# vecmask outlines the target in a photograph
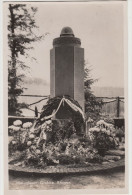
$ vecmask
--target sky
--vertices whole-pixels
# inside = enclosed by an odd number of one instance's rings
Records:
[[[38,78],[42,79],[45,86],[49,88],[50,78],[50,49],[52,49],[53,39],[60,36],[60,33],[63,27],[67,26],[71,27],[73,31],[75,36],[81,39],[81,47],[84,48],[85,56],[85,60],[90,67],[91,71],[91,76],[96,79],[100,79],[93,85],[101,87],[124,87],[124,21],[123,2],[88,2],[68,3],[64,2],[60,3],[46,2],[41,3],[36,2],[31,5],[38,7],[38,11],[35,18],[39,29],[37,33],[42,34],[49,33],[43,41],[34,44],[34,50],[30,51],[31,56],[35,57],[37,59],[37,63],[34,61],[27,60],[26,63],[30,68],[30,73],[27,73],[27,77],[33,79],[34,78]]]

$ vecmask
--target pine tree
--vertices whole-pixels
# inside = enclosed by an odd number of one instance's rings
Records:
[[[18,72],[21,72],[20,69],[26,71],[27,67],[24,62],[24,61],[20,60],[20,57],[23,56],[27,58],[28,56],[29,58],[28,51],[29,50],[34,48],[29,45],[36,41],[40,41],[43,37],[44,36],[36,36],[34,32],[34,29],[38,28],[38,26],[36,26],[35,17],[34,18],[36,11],[37,13],[37,8],[25,5],[26,4],[9,4],[9,18],[8,29],[9,33],[8,36],[8,44],[10,52],[10,58],[8,62],[8,114],[11,115],[20,115],[21,112],[20,109],[22,106],[26,106],[23,104],[19,104],[18,101],[18,95],[22,94],[24,89],[21,84],[22,84],[25,74],[21,74]]]
[[[92,90],[91,88],[94,83],[98,81],[98,79],[92,79],[90,75],[90,70],[91,72],[90,68],[87,67],[86,63],[84,63],[84,85],[85,101],[85,111],[87,118],[90,117],[95,120],[99,117],[100,113],[100,108],[101,108],[103,103],[101,99],[99,99],[94,95]]]

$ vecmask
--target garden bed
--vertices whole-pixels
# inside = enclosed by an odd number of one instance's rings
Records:
[[[117,163],[123,161],[125,155],[124,146],[119,149],[119,145],[114,135],[115,128],[109,124],[103,121],[97,122],[97,126],[89,129],[89,133],[88,137],[83,137],[79,136],[76,130],[73,125],[73,121],[69,121],[63,126],[59,125],[55,126],[57,128],[53,128],[51,120],[44,121],[42,124],[36,126],[36,123],[33,124],[29,122],[22,124],[22,122],[17,120],[13,124],[14,126],[9,126],[9,166],[10,170],[20,170],[20,171],[29,169],[33,173],[37,171],[45,173],[63,173],[92,171],[96,170],[100,170],[111,168],[111,162],[113,169]]]
[[[42,175],[59,174],[82,174],[80,173],[86,174],[95,173],[93,172],[109,171],[115,169],[121,169],[125,167],[125,163],[124,159],[122,159],[115,162],[110,162],[106,164],[96,164],[88,165],[84,167],[76,167],[76,165],[71,166],[73,167],[67,166],[48,166],[42,169],[38,168],[30,167],[23,167],[19,166],[9,165],[9,173],[14,174],[25,174],[29,176],[30,175]]]

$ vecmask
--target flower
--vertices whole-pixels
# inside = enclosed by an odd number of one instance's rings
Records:
[[[35,137],[35,135],[34,134],[30,134],[29,137],[30,139],[34,139]]]
[[[47,125],[51,124],[51,120],[49,120],[45,122],[47,123],[45,124],[49,124]]]
[[[104,121],[105,120],[101,120],[96,123],[98,125],[96,126],[101,126],[102,125],[106,128],[112,129],[113,127],[113,125]]]
[[[27,122],[23,124],[23,128],[27,128],[26,129],[31,127],[32,125],[32,123],[31,122]]]
[[[14,127],[13,131],[14,130],[15,131],[19,131],[20,129],[20,127],[16,127],[18,126]]]
[[[29,148],[35,151],[36,150],[36,146],[33,145]]]
[[[94,120],[89,117],[87,122],[92,123],[90,122],[94,122],[92,121]]]
[[[39,137],[37,137],[33,140],[35,141],[38,141]]]
[[[19,131],[20,129],[20,127],[12,125],[12,126],[7,127],[11,130],[15,131]]]
[[[110,136],[109,139],[112,143],[113,139],[112,136],[111,138]]]
[[[41,131],[40,138],[40,140],[44,139],[45,141],[47,138],[47,136],[45,132],[43,131]]]
[[[107,130],[107,134],[110,135],[111,134],[110,130]]]
[[[107,133],[107,132],[106,128],[101,129],[102,132]]]
[[[14,125],[12,125],[8,127],[11,131],[12,130],[14,129]]]
[[[22,121],[21,120],[17,120],[13,122],[13,125],[16,126],[21,126],[22,125]]]
[[[90,128],[89,131],[90,132],[99,132],[101,130],[97,127],[92,127],[94,128]]]
[[[40,154],[42,152],[38,149],[36,149],[36,154]]]
[[[13,141],[14,139],[14,137],[13,136],[9,136],[8,139],[9,143]]]
[[[110,124],[109,129],[114,132],[115,130],[114,125]]]
[[[27,144],[27,146],[31,146],[32,142],[30,141],[28,141]]]
[[[45,124],[44,122],[41,126],[42,129],[46,129],[47,125],[46,121]]]
[[[96,126],[103,125],[105,124],[105,121],[103,120],[98,121],[96,124],[98,125]]]
[[[13,146],[14,145],[18,143],[16,141],[12,141]]]

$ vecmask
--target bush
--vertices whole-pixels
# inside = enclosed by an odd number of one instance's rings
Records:
[[[103,156],[104,156],[106,151],[110,149],[114,149],[116,146],[116,142],[113,136],[112,135],[110,130],[105,128],[102,128],[102,126],[98,127],[96,127],[89,129],[89,136],[91,140],[93,147],[98,150],[98,153]]]

